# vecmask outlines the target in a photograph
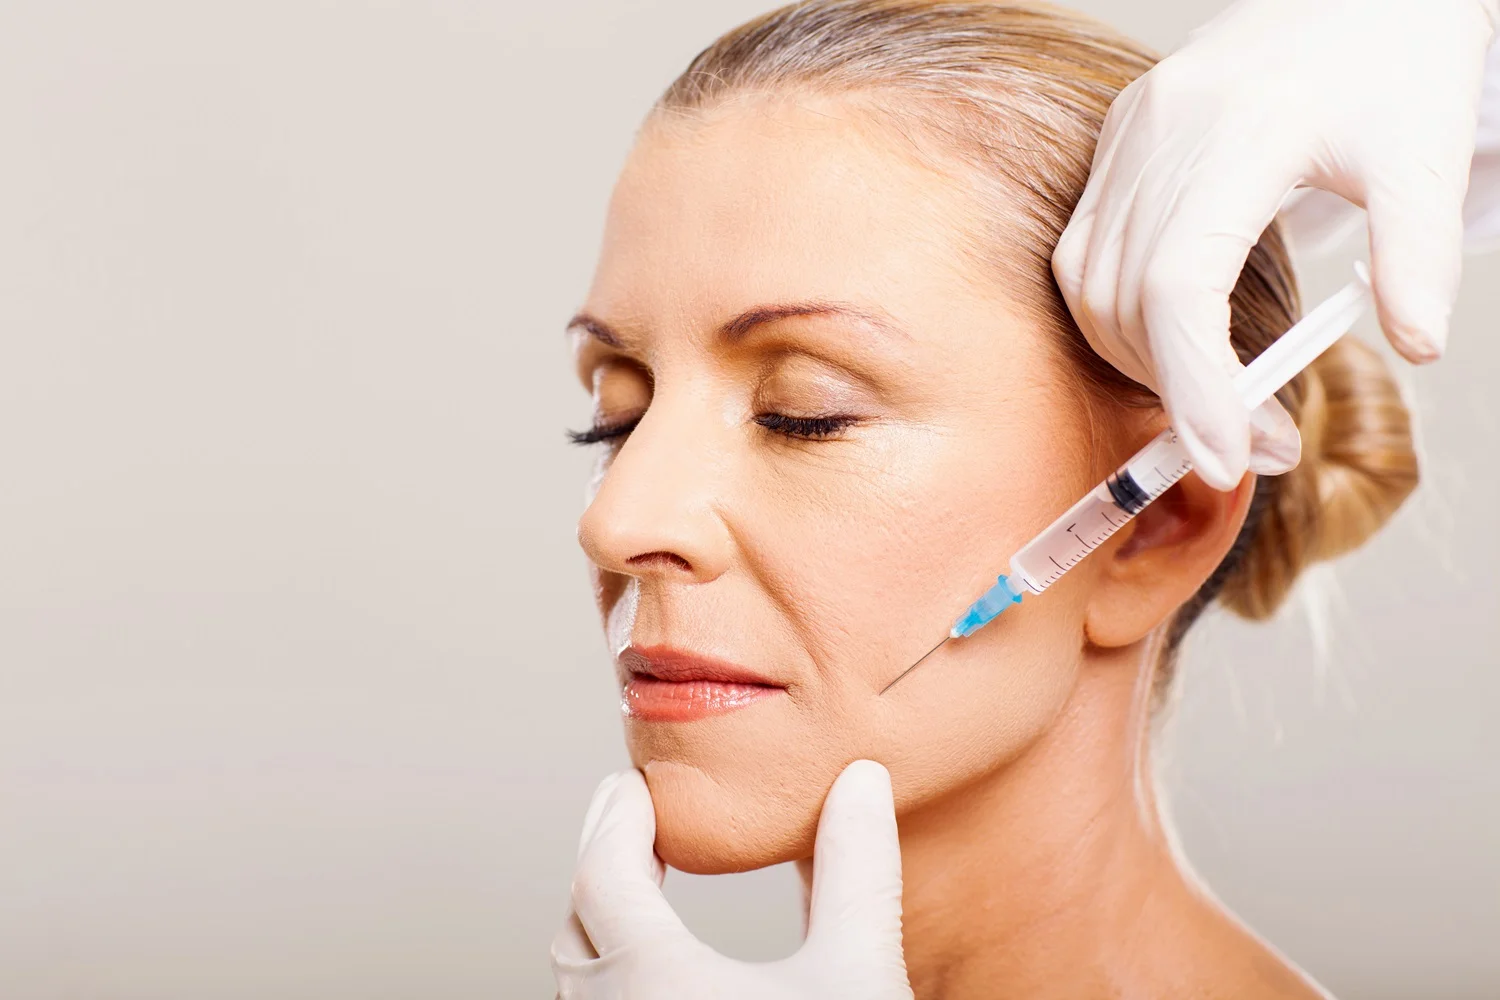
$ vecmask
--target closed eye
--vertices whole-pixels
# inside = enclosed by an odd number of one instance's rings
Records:
[[[821,440],[833,437],[857,422],[858,418],[847,415],[833,415],[810,417],[798,417],[777,413],[766,413],[755,415],[754,421],[766,429],[790,438],[805,440]]]
[[[765,413],[754,416],[754,423],[772,432],[796,440],[823,440],[831,438],[858,422],[858,418],[850,415],[833,415],[810,417],[799,417],[776,413]],[[628,436],[640,422],[640,416],[626,420],[600,423],[581,431],[567,430],[566,435],[571,443],[585,446],[617,440]]]
[[[627,436],[640,422],[641,417],[637,416],[626,420],[602,423],[597,423],[584,431],[567,430],[566,434],[570,442],[577,445],[589,445],[606,442]]]

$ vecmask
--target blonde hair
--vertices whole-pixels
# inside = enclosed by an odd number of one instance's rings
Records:
[[[1093,399],[1109,405],[1156,406],[1159,400],[1092,352],[1068,313],[1051,273],[1050,256],[1085,186],[1097,138],[1113,98],[1157,61],[1152,53],[1098,21],[1041,3],[971,0],[808,0],[767,13],[726,34],[698,55],[658,101],[658,115],[708,110],[738,95],[802,91],[840,95],[871,106],[911,140],[935,139],[943,155],[958,158],[995,182],[1000,194],[986,210],[994,228],[980,240],[979,254],[1026,290],[1025,304],[1057,332],[1067,371],[1079,372]],[[1179,610],[1168,633],[1166,665],[1187,627],[1215,598],[1240,615],[1260,619],[1273,614],[1304,567],[1356,547],[1388,519],[1418,482],[1409,416],[1381,357],[1353,338],[1345,338],[1278,394],[1303,433],[1303,462],[1289,475],[1259,478],[1245,526],[1225,559],[1195,596]],[[1247,363],[1301,316],[1297,288],[1287,249],[1273,224],[1252,249],[1231,298],[1231,345]]]

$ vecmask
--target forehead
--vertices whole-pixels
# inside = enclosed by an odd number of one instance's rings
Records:
[[[591,303],[640,313],[697,307],[731,308],[745,301],[810,296],[891,302],[938,293],[941,287],[976,277],[975,266],[962,251],[975,205],[958,180],[901,151],[899,134],[870,122],[867,114],[830,98],[750,98],[688,118],[658,114],[647,124],[627,162],[612,199]]]

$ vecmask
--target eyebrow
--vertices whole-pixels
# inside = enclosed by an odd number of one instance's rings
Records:
[[[814,300],[810,301],[761,305],[745,310],[720,325],[716,332],[718,337],[731,343],[742,339],[757,327],[789,318],[827,316],[838,316],[855,319],[889,335],[905,338],[909,335],[889,319],[880,313],[844,303]],[[566,331],[580,330],[609,346],[622,347],[625,339],[619,332],[603,321],[585,312],[580,312],[567,323]]]

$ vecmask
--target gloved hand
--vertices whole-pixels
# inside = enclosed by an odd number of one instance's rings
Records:
[[[653,852],[655,829],[653,805],[642,775],[635,769],[610,776],[597,789],[585,820],[572,892],[572,910],[553,942],[552,963],[560,1000],[679,1000],[683,998],[810,1000],[912,1000],[902,953],[900,854],[889,775],[880,764],[866,760],[853,762],[836,780],[825,801],[817,831],[807,937],[797,954],[775,963],[748,963],[724,957],[696,939],[683,925],[659,890],[665,869]]]
[[[1486,52],[1496,27],[1498,0],[1239,0],[1118,96],[1107,115],[1085,192],[1052,257],[1054,272],[1070,309],[1093,348],[1121,371],[1159,393],[1203,480],[1223,490],[1235,486],[1248,464],[1258,472],[1280,472],[1296,464],[1299,447],[1295,428],[1274,403],[1258,416],[1254,460],[1246,414],[1230,383],[1239,365],[1228,346],[1229,298],[1249,251],[1291,190],[1299,184],[1325,189],[1367,207],[1373,284],[1380,322],[1395,349],[1414,363],[1437,359],[1444,347],[1461,267],[1462,217]]]

